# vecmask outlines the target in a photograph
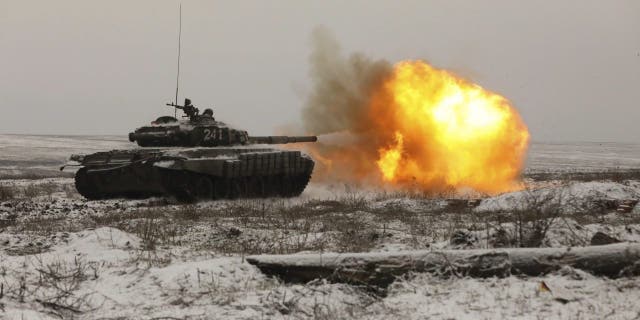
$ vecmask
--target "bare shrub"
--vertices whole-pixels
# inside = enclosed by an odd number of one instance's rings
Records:
[[[521,208],[516,210],[512,214],[513,222],[515,226],[514,239],[514,243],[519,247],[538,247],[542,245],[548,231],[551,226],[558,217],[560,217],[563,211],[562,198],[562,194],[550,192],[536,192],[529,189],[524,192],[525,196]]]
[[[59,185],[55,183],[49,182],[38,185],[40,186],[40,194],[47,196],[50,198],[54,193],[59,191],[61,189]]]
[[[89,278],[94,279],[98,279],[98,265],[86,263],[82,258],[76,257],[72,263],[57,261],[49,263],[43,263],[40,259],[35,267],[39,275],[36,290],[40,287],[50,289],[50,292],[44,294],[42,298],[38,299],[44,306],[60,306],[67,310],[73,311],[77,313],[81,312],[81,308],[86,304],[85,297],[81,296],[76,296],[74,292],[78,289],[81,283]]]
[[[32,198],[37,197],[43,195],[50,197],[58,190],[58,186],[54,183],[48,182],[47,183],[37,184],[31,184],[25,187],[22,192],[26,198]]]
[[[97,215],[91,215],[90,218],[95,224],[94,228],[95,227],[106,226],[119,228],[121,223],[130,221],[132,219],[139,218],[134,211],[134,213],[126,214],[116,211],[110,211],[112,212],[107,212],[103,214]]]
[[[380,236],[376,229],[355,217],[340,215],[332,215],[325,218],[325,223],[330,229],[338,231],[337,244],[339,251],[344,252],[362,252],[370,250],[376,243]]]
[[[368,201],[364,195],[356,192],[347,192],[343,197],[338,200],[346,206],[347,212],[352,212],[365,210],[367,207]]]
[[[138,236],[142,241],[142,250],[155,250],[158,245],[165,245],[174,244],[177,234],[175,226],[172,222],[154,210],[146,210],[143,214],[144,216],[133,223],[132,230],[126,230],[132,232]]]
[[[40,190],[38,186],[36,185],[31,184],[24,188],[23,191],[24,197],[29,198],[34,198],[40,195]]]
[[[301,202],[282,200],[244,200],[231,202],[222,207],[199,209],[201,218],[211,222],[214,229],[199,246],[226,254],[270,254],[293,253],[301,251],[347,250],[363,251],[378,243],[374,240],[381,237],[375,226],[365,226],[358,217],[366,203],[361,196],[352,196],[346,199],[324,200],[312,200]],[[192,223],[185,219],[184,223]]]
[[[203,210],[199,210],[196,206],[192,205],[184,205],[186,206],[181,206],[178,210],[174,211],[173,216],[178,219],[183,219],[195,221],[200,220],[200,219],[203,215]]]
[[[0,180],[38,180],[48,178],[70,178],[74,177],[74,173],[66,171],[39,169],[30,169],[30,171],[21,171],[16,173],[12,172],[0,171]]]
[[[81,225],[75,225],[73,222],[69,221],[63,217],[37,217],[35,218],[25,219],[20,221],[20,223],[15,226],[15,231],[27,232],[33,234],[47,237],[56,233],[57,232],[70,232],[79,231],[85,227]]]
[[[162,231],[163,231],[158,218],[151,216],[141,220],[136,225],[135,232],[138,237],[142,240],[142,248],[145,250],[155,250],[157,245],[161,240],[162,235]]]
[[[130,212],[114,211],[101,215],[92,215],[89,220],[93,227],[100,227],[104,226],[116,228],[134,234],[141,239],[142,244],[141,249],[145,251],[154,251],[160,245],[179,245],[179,230],[182,224],[176,223],[176,217],[183,221],[186,210],[197,210],[194,208],[184,209],[180,209],[172,215],[167,214],[167,211],[157,208],[149,208],[147,209],[135,210]],[[185,220],[191,222],[194,220]]]
[[[16,198],[17,193],[15,189],[15,187],[3,185],[0,185],[0,201],[4,201],[11,200],[15,198]]]
[[[170,264],[172,260],[170,252],[165,252],[154,250],[148,250],[142,249],[140,250],[135,250],[130,257],[129,262],[135,264],[139,267],[141,267],[144,269],[148,269],[154,267],[165,267]]]
[[[25,261],[20,270],[9,270],[2,268],[1,274],[3,280],[1,284],[3,295],[22,303],[34,301],[49,309],[50,313],[61,318],[73,318],[79,314],[94,310],[90,303],[90,294],[78,294],[77,292],[84,281],[89,279],[96,280],[99,276],[99,266],[95,263],[88,263],[76,256],[72,262],[58,261],[45,262],[36,255],[34,260]]]

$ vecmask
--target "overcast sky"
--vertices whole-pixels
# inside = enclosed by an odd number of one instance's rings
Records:
[[[438,67],[452,70],[510,99],[520,112],[536,141],[637,141],[640,137],[640,1],[424,1],[197,1],[183,0],[181,99],[188,96],[200,109],[213,106],[216,117],[257,134],[271,134],[281,125],[299,121],[301,108],[311,87],[309,75],[310,34],[320,24],[333,31],[346,53],[361,51],[374,58],[393,62],[405,59],[424,59]],[[75,134],[125,134],[162,114],[172,114],[172,109],[163,105],[173,100],[175,89],[178,1],[48,1],[0,0],[0,133]]]

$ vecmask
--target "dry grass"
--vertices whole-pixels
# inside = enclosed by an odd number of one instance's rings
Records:
[[[406,249],[425,249],[437,242],[449,241],[455,248],[478,247],[530,247],[543,246],[548,229],[560,219],[571,218],[573,213],[561,214],[561,204],[554,198],[530,190],[521,211],[477,213],[462,200],[447,200],[429,195],[387,193],[369,194],[346,192],[332,199],[253,199],[211,202],[187,205],[172,204],[163,199],[151,200],[137,204],[138,208],[116,202],[104,206],[97,214],[69,219],[54,214],[52,218],[18,219],[19,223],[9,223],[4,226],[10,232],[19,232],[45,237],[62,231],[73,232],[89,228],[112,227],[137,235],[142,241],[143,251],[153,251],[162,246],[185,246],[193,249],[231,255],[270,254],[285,254],[305,251],[366,252],[387,244]],[[50,196],[56,192],[75,193],[56,185],[52,183],[41,183],[25,187],[24,191],[12,189],[13,195],[21,193],[31,196]],[[630,217],[619,223],[632,224],[640,221]],[[590,221],[599,217],[595,214]]]
[[[0,171],[0,180],[38,180],[48,178],[73,178],[75,174],[73,172],[53,170],[33,170],[31,171],[23,171],[15,173],[13,172],[4,172]]]
[[[61,318],[74,318],[79,314],[93,310],[90,304],[90,294],[78,295],[77,292],[83,282],[89,279],[94,280],[98,278],[100,266],[96,263],[87,263],[81,258],[77,257],[72,261],[62,261],[44,262],[36,256],[31,260],[26,261],[20,270],[12,270],[4,268],[0,269],[0,289],[0,298],[5,296],[21,303],[32,301],[39,303],[43,307],[49,309],[49,313]]]
[[[365,252],[384,242],[394,234],[410,235],[402,241],[415,248],[427,248],[430,242],[436,240],[446,240],[464,218],[460,215],[447,230],[440,230],[434,225],[440,220],[453,221],[441,218],[444,214],[441,208],[436,206],[417,212],[411,211],[400,204],[371,209],[369,200],[362,196],[350,194],[345,197],[328,200],[289,201],[281,199],[271,200],[241,200],[226,202],[222,205],[206,206],[189,205],[164,207],[153,207],[136,210],[125,213],[117,212],[92,218],[96,226],[112,226],[136,234],[143,240],[146,248],[151,249],[159,245],[189,245],[200,250],[212,250],[225,254],[281,254],[310,251]]]
[[[161,210],[154,208],[146,208],[129,212],[124,212],[115,210],[104,215],[97,215],[90,218],[93,229],[106,226],[117,228],[136,235],[142,240],[142,250],[155,250],[157,246],[164,245],[176,245],[180,244],[176,238],[178,226],[173,221],[172,217]],[[187,214],[180,211],[179,215],[186,218]]]
[[[549,228],[559,216],[559,206],[541,205],[550,200],[533,198],[523,210],[515,212],[498,212],[491,214],[475,214],[467,207],[456,208],[433,204],[440,200],[424,199],[414,199],[418,205],[410,209],[402,202],[373,207],[364,197],[351,196],[331,200],[288,201],[283,199],[269,200],[240,200],[204,205],[183,205],[157,206],[152,203],[147,207],[126,211],[117,209],[87,218],[70,221],[63,219],[40,219],[24,221],[15,230],[42,235],[63,231],[76,231],[85,228],[114,227],[136,235],[142,240],[142,250],[152,251],[161,246],[188,246],[198,250],[209,250],[228,255],[271,254],[285,254],[303,251],[367,252],[377,246],[387,242],[401,243],[409,249],[426,249],[434,242],[447,241],[464,233],[480,230],[486,230],[486,238],[498,238],[487,242],[487,246],[540,246]]]
[[[53,193],[60,192],[65,192],[68,196],[72,196],[77,193],[72,185],[62,185],[52,182],[44,182],[46,183],[29,184],[26,186],[4,185],[0,185],[0,201],[5,201],[17,199],[27,199],[41,196],[45,196],[52,200]]]
[[[5,201],[15,199],[17,195],[16,188],[12,186],[0,185],[0,201]]]
[[[31,184],[23,188],[22,192],[25,198],[34,198],[40,196],[46,196],[50,198],[56,192],[57,192],[63,188],[58,184],[50,182],[39,184]]]

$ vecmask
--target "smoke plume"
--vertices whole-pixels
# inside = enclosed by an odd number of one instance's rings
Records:
[[[315,29],[312,36],[313,50],[310,57],[312,88],[303,110],[303,130],[320,136],[319,143],[304,146],[317,162],[314,179],[318,181],[336,181],[380,185],[391,185],[405,189],[414,188],[427,192],[438,192],[468,188],[484,192],[500,192],[513,188],[522,170],[529,137],[527,127],[508,100],[446,70],[433,67],[423,60],[403,61],[393,64],[383,60],[375,60],[359,53],[343,56],[338,42],[325,28]]]
[[[373,60],[357,52],[347,57],[342,56],[340,46],[331,33],[323,28],[319,28],[314,31],[312,37],[313,49],[310,59],[311,69],[310,76],[314,85],[303,112],[303,118],[305,129],[316,134],[324,134],[356,129],[366,115],[370,98],[374,92],[392,72],[392,65],[384,60]]]
[[[332,33],[324,28],[317,28],[312,35],[312,53],[310,57],[310,75],[313,86],[303,110],[303,125],[305,131],[319,135],[319,143],[313,146],[307,146],[307,151],[313,155],[317,162],[316,171],[313,176],[316,181],[321,180],[357,182],[375,173],[375,159],[377,151],[373,143],[362,143],[368,136],[367,132],[371,129],[367,126],[368,121],[364,121],[368,116],[371,97],[392,73],[392,64],[385,60],[374,60],[360,53],[355,53],[347,56],[343,55],[339,44]]]

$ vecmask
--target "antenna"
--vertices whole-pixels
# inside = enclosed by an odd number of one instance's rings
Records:
[[[181,2],[179,5],[179,26],[178,45],[178,49],[177,66],[176,87],[175,104],[178,104],[179,82],[180,66],[181,44],[181,19],[182,15],[181,12]],[[174,117],[177,117],[177,109],[174,109]]]

